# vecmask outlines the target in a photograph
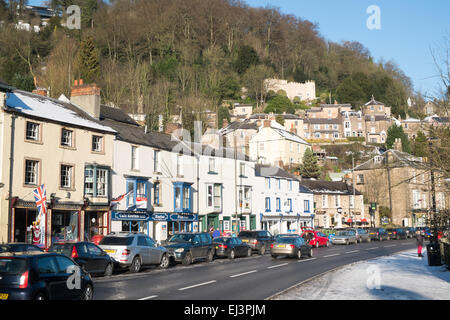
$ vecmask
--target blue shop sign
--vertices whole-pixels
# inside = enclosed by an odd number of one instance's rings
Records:
[[[112,220],[117,221],[150,221],[151,216],[150,213],[145,212],[125,211],[112,211]]]
[[[169,222],[190,221],[198,221],[198,215],[196,214],[183,215],[179,214],[165,213],[153,213],[150,218],[150,221],[165,221]]]

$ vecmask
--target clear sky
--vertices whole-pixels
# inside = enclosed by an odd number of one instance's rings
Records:
[[[411,78],[415,90],[430,94],[435,94],[439,85],[436,68],[430,50],[439,50],[444,44],[444,38],[450,36],[450,0],[304,0],[244,0],[247,4],[253,7],[264,7],[268,5],[279,8],[283,13],[290,14],[318,24],[320,34],[327,40],[338,42],[345,40],[361,42],[370,51],[375,60],[393,61]],[[381,28],[369,30],[366,23],[371,14],[366,12],[370,5],[377,5],[380,9],[380,16]],[[39,0],[29,0],[30,4],[39,5],[45,1]]]

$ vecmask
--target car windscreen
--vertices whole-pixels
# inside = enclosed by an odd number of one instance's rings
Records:
[[[4,258],[6,257],[0,257],[0,275],[18,275],[23,273],[27,270],[28,262],[27,264],[27,259],[23,258],[10,257]]]
[[[296,239],[297,238],[291,237],[281,237],[276,240],[277,243],[287,243],[291,244],[295,243]]]
[[[132,244],[134,237],[130,236],[126,237],[106,236],[108,237],[104,237],[99,243],[101,245],[112,245],[125,246],[129,246]]]
[[[349,232],[347,231],[338,231],[336,234],[336,236],[348,236],[349,234]]]
[[[175,234],[177,235],[173,235],[168,241],[169,242],[192,242],[194,237],[194,235],[192,234]]]
[[[257,237],[257,233],[253,232],[240,232],[239,235],[239,237]]]
[[[225,243],[229,242],[230,238],[216,238],[212,240],[214,241],[212,242],[217,243]]]

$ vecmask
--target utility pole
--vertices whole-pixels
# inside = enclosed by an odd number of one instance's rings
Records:
[[[385,154],[385,159],[387,172],[388,184],[389,203],[389,205],[391,216],[392,214],[392,196],[391,183],[390,170],[388,160],[388,151],[386,151]]]

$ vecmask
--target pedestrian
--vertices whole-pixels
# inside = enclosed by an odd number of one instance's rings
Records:
[[[424,238],[421,232],[418,230],[416,233],[416,241],[418,249],[417,254],[418,252],[418,257],[423,257],[422,252],[422,250]]]

